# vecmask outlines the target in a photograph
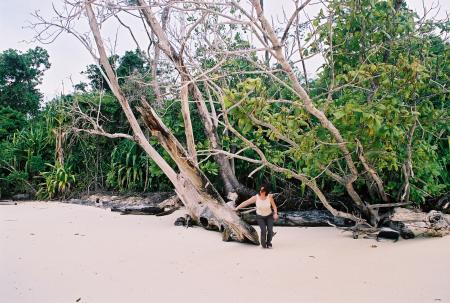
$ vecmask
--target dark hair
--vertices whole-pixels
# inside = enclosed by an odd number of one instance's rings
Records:
[[[264,184],[266,183],[262,184],[261,185],[259,188],[258,193],[260,193],[262,191],[266,193],[267,194],[271,193],[270,192],[270,188],[269,184]]]

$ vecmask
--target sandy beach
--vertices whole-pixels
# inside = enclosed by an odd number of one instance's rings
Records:
[[[270,250],[251,245],[222,242],[219,233],[206,231],[200,228],[185,228],[172,225],[177,216],[184,215],[181,211],[165,217],[122,215],[99,208],[50,202],[28,202],[13,206],[0,206],[0,301],[5,303],[20,302],[185,302],[450,302],[450,237],[429,239],[401,240],[396,243],[363,239],[355,240],[349,235],[333,228],[274,228],[278,233],[274,239],[274,248]]]

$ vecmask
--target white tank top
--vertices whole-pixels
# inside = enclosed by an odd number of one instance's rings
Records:
[[[267,216],[271,214],[272,213],[270,199],[269,201],[269,196],[265,196],[267,197],[263,200],[264,199],[260,199],[259,195],[256,195],[256,213],[261,216]]]

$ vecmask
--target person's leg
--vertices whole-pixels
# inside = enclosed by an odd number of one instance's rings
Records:
[[[267,224],[267,245],[271,247],[272,245],[271,243],[273,235],[273,226],[274,222],[273,215],[269,215],[266,220]]]
[[[266,227],[266,223],[264,219],[264,217],[257,215],[256,218],[258,224],[261,230],[261,234],[260,237],[261,241],[261,246],[264,248],[266,248],[266,235],[267,231]]]

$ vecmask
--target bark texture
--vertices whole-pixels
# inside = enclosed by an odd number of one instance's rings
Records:
[[[294,211],[278,212],[279,216],[278,220],[274,222],[274,226],[293,226],[302,227],[325,226],[347,226],[353,222],[350,220],[346,220],[342,218],[334,216],[328,211],[316,210],[309,211]],[[253,225],[257,224],[256,219],[256,214],[252,213],[242,213],[242,218],[248,223]]]
[[[144,121],[151,131],[152,135],[157,138],[159,143],[163,146],[177,165],[180,172],[177,177],[179,188],[176,187],[176,191],[192,218],[202,226],[206,228],[221,231],[227,230],[233,240],[245,241],[247,240],[258,245],[258,237],[256,232],[252,227],[241,220],[237,215],[233,209],[227,206],[221,196],[203,173],[190,158],[184,148],[162,122],[148,103],[143,101],[141,107],[137,109],[141,114]]]
[[[403,238],[407,239],[419,237],[441,237],[450,234],[450,216],[434,210],[427,213],[417,210],[402,208],[396,208],[393,214],[390,218],[390,222],[389,224],[391,228],[398,231]]]

